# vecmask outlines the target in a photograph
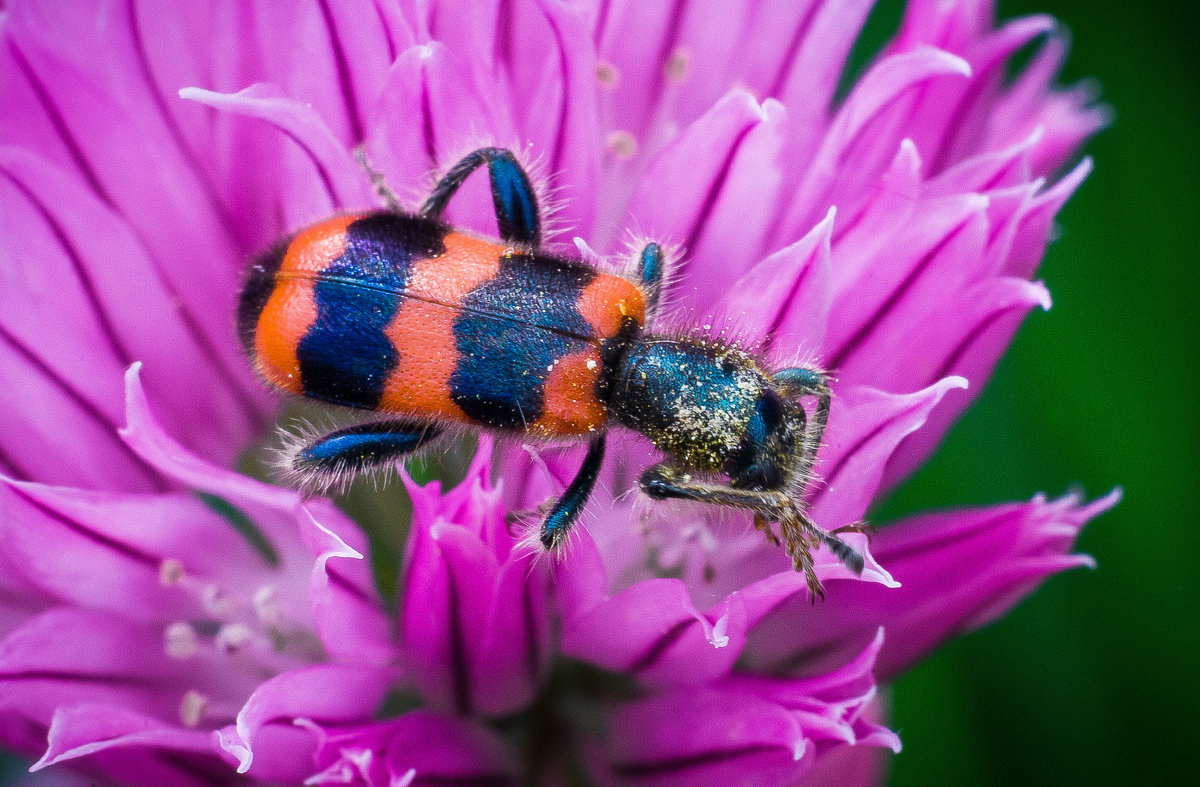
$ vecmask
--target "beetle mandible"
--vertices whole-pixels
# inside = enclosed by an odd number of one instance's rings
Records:
[[[636,282],[541,249],[541,216],[531,180],[510,150],[484,147],[467,155],[442,177],[417,213],[407,212],[367,166],[387,209],[333,216],[284,240],[251,264],[236,312],[240,339],[259,374],[279,389],[337,405],[387,413],[388,419],[344,428],[303,440],[286,459],[302,486],[322,489],[359,473],[382,468],[441,437],[455,423],[538,439],[587,441],[583,465],[541,523],[540,541],[548,551],[561,546],[593,490],[604,456],[607,430],[614,424],[644,434],[667,458],[641,473],[639,487],[653,500],[679,498],[752,512],[755,524],[776,544],[775,523],[796,569],[804,572],[813,597],[823,594],[810,551],[822,543],[856,573],[863,570],[862,554],[813,523],[803,502],[831,407],[830,376],[807,366],[770,371],[766,362],[743,349],[709,337],[657,335],[644,329],[662,290],[665,250],[648,242],[637,256]],[[486,164],[501,244],[453,228],[440,217],[469,174]],[[814,400],[810,414],[801,401]]]

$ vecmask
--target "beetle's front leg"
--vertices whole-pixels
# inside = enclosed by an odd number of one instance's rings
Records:
[[[809,483],[827,423],[831,404],[830,375],[822,370],[804,367],[797,367],[781,370],[773,375],[772,381],[780,386],[789,399],[798,402],[802,397],[811,395],[817,397],[817,404],[811,417],[806,420],[802,457],[796,471],[796,477],[802,480],[802,490]]]
[[[824,596],[821,584],[816,576],[810,548],[823,543],[848,567],[857,574],[862,572],[865,562],[861,554],[834,536],[820,529],[802,509],[781,490],[736,489],[727,485],[695,481],[684,471],[669,462],[662,462],[647,469],[640,478],[640,486],[647,495],[655,499],[687,499],[725,507],[745,509],[754,513],[756,522],[778,522],[785,549],[792,558],[795,569],[804,573],[813,598]],[[768,537],[774,537],[767,524]]]

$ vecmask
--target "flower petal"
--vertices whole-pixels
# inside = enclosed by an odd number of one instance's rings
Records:
[[[648,236],[663,242],[681,243],[690,252],[705,229],[709,216],[719,199],[733,162],[752,129],[765,121],[763,109],[747,91],[735,89],[729,92],[706,113],[682,131],[676,139],[654,159],[630,201],[629,212],[633,225]],[[679,288],[670,294],[684,299],[687,304],[696,305],[715,292],[721,292],[721,282],[731,283],[741,270],[724,270],[716,282],[704,282],[704,290]],[[691,280],[691,266],[697,258],[693,255],[683,269]],[[710,269],[719,267],[719,260],[707,260],[702,263]]]
[[[745,635],[746,610],[736,593],[706,615],[695,607],[683,582],[670,578],[644,580],[565,622],[562,648],[566,654],[614,671],[627,673],[650,682],[660,684],[683,683],[700,684],[727,673],[739,656]]]
[[[347,149],[364,140],[367,110],[373,97],[379,94],[388,67],[402,49],[414,43],[400,15],[371,0],[349,0],[348,2],[307,4],[282,8],[271,2],[254,2],[243,13],[242,26],[252,30],[245,44],[262,69],[255,78],[278,85],[283,93],[313,107],[316,114],[325,119],[336,138]]]
[[[771,674],[802,671],[808,674],[846,660],[846,654],[858,652],[882,625],[889,634],[878,660],[877,671],[884,681],[893,678],[947,638],[975,629],[1001,615],[1049,575],[1071,567],[1091,564],[1090,557],[1068,554],[1078,532],[1087,521],[1112,507],[1120,497],[1118,491],[1085,505],[1073,494],[1051,502],[1039,496],[1026,503],[918,516],[882,529],[873,541],[874,552],[903,585],[891,590],[866,583],[840,583],[830,586],[826,603],[805,611],[806,626],[796,627],[793,616],[807,603],[798,598],[782,606],[752,632],[746,658],[747,668]]]
[[[457,718],[443,716],[428,712],[418,711],[403,715],[393,723],[394,736],[388,748],[386,761],[390,784],[404,784],[406,779],[415,784],[495,784],[514,783],[519,779],[516,765],[504,740],[488,729]]]
[[[10,633],[0,645],[0,685],[6,708],[42,725],[49,725],[56,709],[63,704],[94,703],[120,706],[162,719],[180,719],[185,694],[194,690],[219,706],[247,695],[258,677],[211,653],[199,653],[186,661],[170,658],[165,650],[161,630],[131,624],[105,612],[63,606],[38,614]]]
[[[906,395],[892,395],[866,388],[840,387],[827,430],[826,446],[819,456],[817,471],[821,480],[810,495],[813,519],[819,524],[831,529],[856,522],[863,516],[879,489],[887,462],[902,439],[921,428],[929,414],[948,392],[966,387],[965,379],[949,376],[921,391]]]
[[[295,230],[337,211],[370,206],[373,202],[368,178],[310,105],[284,96],[276,87],[257,83],[235,94],[224,94],[193,87],[181,89],[179,97],[271,124],[291,145],[280,145],[283,158],[280,201],[285,231]]]
[[[238,713],[236,723],[216,732],[218,744],[236,761],[238,773],[247,773],[253,766],[255,777],[267,780],[302,780],[311,773],[311,754],[316,748],[311,736],[293,725],[293,721],[300,718],[316,720],[324,724],[358,723],[371,718],[380,705],[395,675],[392,671],[332,664],[307,666],[278,675],[260,684]]]
[[[93,704],[76,704],[58,708],[54,714],[47,737],[48,745],[44,754],[29,770],[36,771],[64,762],[85,758],[80,765],[97,768],[112,778],[131,781],[202,785],[232,778],[232,772],[216,753],[211,732],[186,729],[164,724],[158,719],[117,706]]]
[[[823,345],[825,328],[831,301],[830,280],[830,242],[836,210],[831,208],[827,216],[802,239],[769,256],[749,270],[730,288],[714,311],[712,325],[730,325],[752,339],[750,344],[763,343],[777,355],[792,359],[815,355]]]
[[[130,222],[135,233],[205,336],[232,337],[228,319],[242,255],[235,245],[233,224],[176,131],[139,52],[139,33],[128,3],[109,0],[90,13],[58,13],[34,5],[18,4],[9,9],[2,29],[21,76],[4,84],[22,96],[13,100],[47,121],[42,127],[53,129],[39,139],[20,139],[23,145],[77,175],[101,200]],[[203,249],[209,264],[200,278],[190,266],[173,264]],[[25,121],[0,124],[1,128],[27,127]],[[0,105],[9,106],[9,96],[0,96]],[[231,356],[235,351],[233,344],[224,344]]]
[[[559,217],[572,234],[589,235],[594,218],[601,147],[598,128],[598,86],[596,82],[596,58],[585,8],[552,0],[533,0],[517,34],[520,40],[546,42],[539,78],[526,84],[514,83],[513,108],[518,115],[517,125],[536,151],[543,151],[546,156],[546,172],[553,179],[566,172],[571,176],[554,180],[553,185],[562,201]],[[521,95],[522,88],[530,92]]]
[[[250,505],[260,505],[288,512],[293,511],[301,501],[298,492],[262,483],[239,473],[205,462],[177,443],[162,427],[151,410],[149,402],[140,380],[141,363],[135,363],[125,371],[126,426],[120,430],[121,437],[136,453],[165,475],[186,486]]]
[[[795,237],[831,205],[853,204],[888,164],[901,138],[892,129],[908,128],[917,88],[933,80],[966,78],[970,73],[969,63],[951,54],[931,47],[921,47],[910,52],[899,53],[880,60],[858,82],[841,108],[783,216],[775,237],[783,241]],[[853,155],[853,172],[847,170],[846,162]]]
[[[190,583],[217,583],[227,588],[241,584],[249,566],[257,565],[260,573],[249,582],[262,581],[270,567],[262,554],[230,527],[227,521],[199,499],[188,495],[119,495],[0,479],[0,551],[39,589],[57,599],[111,612],[127,619],[161,624],[200,616],[199,595],[180,581],[163,579],[167,561],[176,561]]]
[[[301,513],[301,536],[315,559],[309,582],[309,595],[315,626],[326,651],[335,659],[348,663],[383,666],[398,658],[397,650],[391,640],[391,626],[375,587],[369,564],[363,558],[368,546],[360,531],[353,527],[342,530],[354,547],[322,522],[340,519],[331,505],[319,501],[304,504]]]
[[[152,393],[168,403],[167,416],[171,430],[200,452],[224,462],[232,459],[237,435],[258,425],[262,408],[260,390],[250,381],[244,361],[229,347],[218,350],[210,335],[203,335],[125,220],[62,172],[24,150],[3,147],[0,151],[0,187],[12,191],[3,198],[12,213],[10,218],[24,229],[22,247],[0,252],[8,285],[0,289],[0,335],[27,348],[49,368],[45,374],[78,394],[83,404],[107,416],[119,409],[119,372],[136,359],[148,363],[147,383]],[[180,379],[193,379],[197,385],[179,386]],[[222,324],[219,337],[225,338],[230,326]],[[228,293],[215,296],[224,305]]]
[[[502,119],[506,106],[503,95],[490,95],[477,85],[469,66],[456,49],[438,41],[408,48],[401,53],[389,73],[387,82],[373,109],[367,148],[372,165],[387,176],[389,183],[408,187],[400,196],[417,208],[427,194],[416,189],[429,187],[429,172],[448,168],[471,149],[487,144],[518,148],[518,136],[507,118]],[[451,202],[445,215],[448,223],[469,228],[486,236],[497,235],[494,202],[479,178],[470,179]]]
[[[620,706],[614,714],[607,740],[614,776],[623,783],[663,785],[715,785],[722,784],[773,785],[791,783],[811,764],[812,750],[794,716],[778,704],[737,689],[723,690],[705,687],[689,687],[661,693]]]

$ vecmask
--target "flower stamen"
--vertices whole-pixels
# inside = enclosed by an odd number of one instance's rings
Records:
[[[672,51],[664,63],[664,77],[670,84],[680,84],[686,81],[690,73],[690,54],[686,48],[680,47]]]
[[[179,710],[179,717],[182,724],[189,728],[197,728],[207,713],[209,702],[208,697],[193,689],[186,692],[180,701]]]
[[[179,585],[183,580],[186,575],[182,562],[174,558],[166,558],[160,563],[159,570],[159,581],[162,586],[167,587],[171,587]]]
[[[195,628],[189,623],[180,621],[171,624],[164,630],[164,650],[169,657],[179,660],[186,659],[194,655],[198,647],[198,634]]]
[[[619,82],[620,78],[620,70],[612,63],[607,61],[599,60],[596,65],[596,78],[598,83],[604,88],[610,89],[615,89]]]
[[[638,148],[637,140],[630,131],[620,130],[614,130],[607,135],[605,140],[607,149],[616,157],[622,159],[629,159],[636,155]]]

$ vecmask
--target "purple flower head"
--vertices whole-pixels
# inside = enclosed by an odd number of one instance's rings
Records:
[[[1052,88],[1065,46],[1045,16],[995,24],[991,2],[912,0],[898,34],[842,98],[834,92],[871,3],[858,0],[707,5],[526,0],[505,3],[371,2],[164,4],[127,0],[13,4],[0,12],[0,534],[0,743],[45,768],[121,783],[491,784],[548,783],[691,784],[873,781],[879,748],[900,750],[883,719],[876,688],[950,637],[995,619],[1049,574],[1089,561],[1070,554],[1078,529],[1117,500],[1064,498],[921,516],[844,538],[867,559],[860,577],[822,548],[814,556],[828,598],[813,606],[803,576],[738,513],[646,499],[631,480],[655,457],[641,437],[615,432],[596,492],[560,560],[539,560],[511,521],[562,492],[582,454],[577,448],[496,447],[484,436],[464,480],[448,489],[402,477],[413,506],[396,603],[378,591],[367,536],[335,506],[231,470],[275,418],[278,403],[254,377],[236,342],[232,317],[245,261],[280,237],[334,213],[376,207],[372,185],[353,155],[360,146],[410,210],[421,203],[435,175],[481,144],[512,148],[538,177],[549,216],[546,245],[612,269],[646,238],[676,249],[658,331],[717,336],[749,348],[772,369],[809,362],[836,371],[832,412],[806,505],[827,531],[862,519],[869,506],[922,462],[986,380],[1025,313],[1050,301],[1034,275],[1058,210],[1091,169],[1075,152],[1105,121],[1085,90]],[[451,205],[446,219],[490,237],[496,226],[486,184],[474,176]],[[1041,49],[1014,79],[1004,78],[1009,56],[1037,39]]]

